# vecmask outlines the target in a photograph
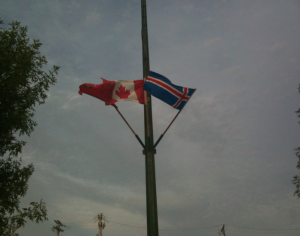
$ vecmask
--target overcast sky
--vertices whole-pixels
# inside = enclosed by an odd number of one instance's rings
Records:
[[[291,182],[294,175],[299,173],[296,168],[297,160],[293,150],[300,145],[300,128],[295,112],[300,106],[300,96],[297,89],[300,82],[300,1],[294,0],[147,0],[150,63],[150,69],[167,77],[175,84],[198,89],[158,146],[155,156],[159,228],[161,236],[216,236],[224,223],[227,236],[280,236],[294,236],[300,234],[300,200],[293,195],[295,189]],[[6,25],[15,19],[28,27],[28,37],[42,41],[41,53],[47,57],[49,66],[56,65],[61,67],[57,79],[57,84],[51,87],[45,104],[36,107],[35,119],[38,125],[27,141],[22,155],[24,163],[33,163],[36,170],[30,180],[27,195],[22,201],[23,205],[42,199],[47,203],[49,221],[39,224],[28,223],[26,227],[19,230],[20,236],[43,235],[54,235],[50,228],[55,225],[54,220],[59,220],[69,226],[61,236],[88,236],[98,234],[98,227],[93,218],[102,212],[108,220],[102,236],[141,236],[147,234],[146,227],[145,164],[142,148],[114,108],[91,96],[78,94],[78,86],[83,83],[101,83],[100,77],[110,80],[142,80],[141,3],[137,0],[63,0],[0,0],[0,16]],[[139,136],[144,138],[143,105],[134,102],[122,101],[116,104]],[[153,105],[154,139],[158,138],[178,111],[154,98]],[[295,229],[299,230],[266,231],[261,229]],[[260,230],[246,229],[238,227],[255,228]]]

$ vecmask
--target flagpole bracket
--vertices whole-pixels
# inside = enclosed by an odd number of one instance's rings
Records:
[[[154,145],[154,149],[156,147],[163,137],[164,135],[163,133],[159,138]]]
[[[135,136],[143,148],[145,148],[145,146],[143,142],[141,140],[137,134]]]

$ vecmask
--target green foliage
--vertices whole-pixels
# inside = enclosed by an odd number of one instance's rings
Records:
[[[295,186],[296,187],[296,191],[294,193],[295,196],[296,194],[299,199],[300,197],[300,177],[297,175],[295,175],[292,181],[292,182]],[[300,169],[300,147],[299,147],[295,149],[296,152],[295,153],[298,158],[297,168]],[[300,117],[300,109],[296,111],[296,113],[299,119]],[[298,91],[300,94],[300,85],[299,83]],[[300,120],[298,123],[300,124]]]
[[[20,197],[24,197],[27,191],[28,187],[27,183],[29,178],[33,174],[34,168],[32,164],[25,167],[21,167],[21,160],[13,160],[10,158],[5,159],[0,159],[0,180],[1,178],[0,187],[0,235],[9,235],[13,231],[26,224],[26,218],[37,223],[47,220],[47,212],[45,204],[42,200],[39,203],[35,202],[30,202],[30,207],[26,208],[20,208]]]
[[[0,181],[0,235],[10,235],[18,228],[25,225],[27,219],[38,223],[47,220],[47,212],[45,203],[41,200],[40,202],[31,202],[29,208],[20,208],[20,198],[25,196],[28,188],[27,182],[34,171],[34,166],[31,164],[22,168],[21,159],[15,160],[11,158],[16,157],[20,154],[25,143],[20,137],[25,134],[29,136],[37,124],[33,119],[35,105],[44,103],[47,96],[46,92],[51,85],[55,84],[59,67],[53,66],[47,73],[41,69],[47,64],[46,58],[40,54],[39,49],[42,44],[37,40],[31,41],[27,36],[27,27],[22,27],[19,22],[11,22],[8,27],[0,28]],[[0,18],[0,24],[4,23]]]
[[[55,66],[47,72],[42,71],[42,67],[47,64],[46,58],[40,54],[39,49],[42,44],[38,40],[34,40],[30,44],[30,40],[27,36],[27,27],[22,27],[19,22],[11,22],[9,28],[0,28],[0,117],[0,157],[8,152],[10,156],[15,156],[21,153],[22,148],[26,143],[18,138],[23,134],[29,135],[37,124],[32,118],[34,115],[34,106],[37,104],[43,104],[47,96],[46,92],[56,81],[55,75],[58,73],[59,67]]]

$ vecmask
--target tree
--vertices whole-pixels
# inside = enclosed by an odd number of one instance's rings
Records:
[[[18,140],[18,136],[25,134],[29,135],[37,124],[32,118],[34,114],[34,108],[35,104],[43,104],[47,96],[46,92],[56,81],[55,75],[57,74],[59,67],[55,66],[47,73],[42,70],[42,67],[47,64],[46,58],[40,54],[39,49],[42,44],[38,40],[34,40],[30,45],[30,40],[27,36],[27,27],[22,27],[19,22],[12,22],[9,29],[4,28],[0,28],[0,86],[1,90],[0,97],[0,122],[1,126],[0,141],[0,155],[2,156],[7,152],[11,155],[15,156],[20,153],[22,148],[25,144],[23,140]],[[0,22],[2,24],[2,19]]]
[[[19,205],[21,197],[25,196],[28,188],[28,180],[34,171],[34,166],[31,164],[22,168],[20,155],[25,142],[19,138],[23,135],[29,135],[37,124],[33,119],[35,105],[44,103],[47,96],[46,92],[50,86],[55,84],[59,66],[54,66],[47,72],[42,70],[47,63],[45,56],[42,56],[39,49],[42,44],[37,40],[31,41],[27,36],[27,27],[20,26],[20,22],[15,21],[9,24],[9,27],[4,28],[0,28],[0,133],[0,227],[0,235],[10,235],[18,228],[25,225],[27,219],[38,223],[47,220],[47,212],[45,204],[42,200],[39,202],[31,202],[30,207],[21,209]],[[0,24],[4,23],[0,18]]]
[[[27,184],[29,177],[33,174],[34,168],[32,164],[22,168],[19,160],[13,160],[10,158],[7,159],[0,159],[0,177],[1,181],[0,188],[0,235],[10,235],[15,231],[26,223],[26,218],[37,223],[47,220],[47,210],[45,204],[42,200],[39,203],[35,202],[30,202],[31,207],[21,209],[19,205],[20,201],[20,197],[25,196],[28,188],[28,184]]]
[[[295,175],[293,180],[292,181],[293,184],[295,185],[296,189],[294,193],[294,195],[297,195],[299,199],[300,197],[300,177],[297,175]],[[299,147],[295,149],[296,152],[295,153],[298,158],[297,168],[300,169],[300,147]],[[296,113],[299,119],[300,117],[300,109],[296,111]],[[298,91],[300,94],[300,85],[299,83]],[[300,124],[300,120],[298,123]]]

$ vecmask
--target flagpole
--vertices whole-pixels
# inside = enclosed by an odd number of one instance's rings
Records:
[[[146,187],[147,219],[147,236],[159,236],[158,227],[157,201],[156,192],[155,162],[154,155],[156,152],[154,148],[153,141],[153,132],[152,111],[151,96],[149,92],[145,92],[144,120],[145,124],[145,149],[143,153],[145,156]],[[141,6],[142,28],[142,41],[143,63],[143,77],[145,80],[148,76],[150,70],[149,61],[148,35],[147,24],[147,19],[146,0],[141,0]]]

